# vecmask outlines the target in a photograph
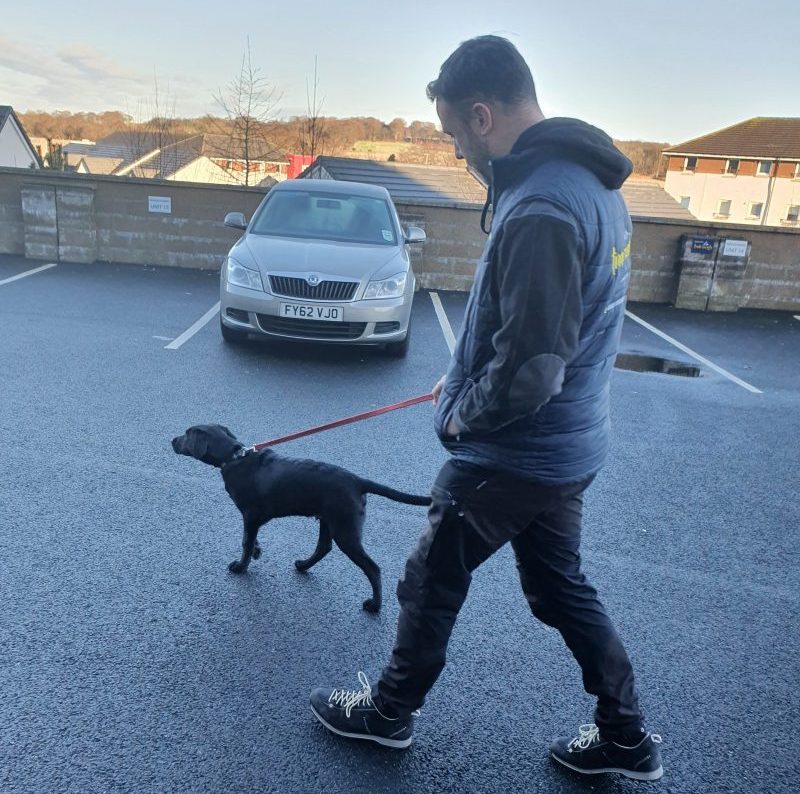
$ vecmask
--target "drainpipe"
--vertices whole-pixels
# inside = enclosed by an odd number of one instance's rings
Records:
[[[768,216],[772,196],[773,192],[774,182],[777,176],[780,161],[778,158],[775,162],[774,176],[770,175],[768,187],[768,192],[764,210],[760,225],[764,226],[766,224],[766,220]]]

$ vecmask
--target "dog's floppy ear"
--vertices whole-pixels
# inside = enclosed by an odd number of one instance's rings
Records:
[[[202,461],[208,450],[209,444],[209,438],[207,433],[200,428],[195,426],[188,429],[186,433],[190,454],[195,458]]]
[[[199,460],[203,460],[208,451],[209,443],[209,439],[207,435],[201,432],[195,432],[193,441],[194,441],[193,447],[195,451],[195,457]]]

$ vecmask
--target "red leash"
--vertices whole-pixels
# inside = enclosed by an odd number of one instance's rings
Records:
[[[425,394],[394,404],[362,413],[308,429],[257,444],[251,448],[256,451],[271,446],[283,443],[360,421],[393,411],[432,400],[433,394]]]

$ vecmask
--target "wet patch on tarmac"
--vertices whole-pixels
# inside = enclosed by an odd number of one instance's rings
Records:
[[[692,364],[658,357],[624,353],[620,353],[617,357],[614,368],[638,372],[652,372],[684,377],[699,377],[701,373],[700,368]]]

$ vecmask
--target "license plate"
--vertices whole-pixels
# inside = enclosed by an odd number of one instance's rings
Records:
[[[343,307],[281,303],[280,314],[283,317],[324,321],[343,321]]]

